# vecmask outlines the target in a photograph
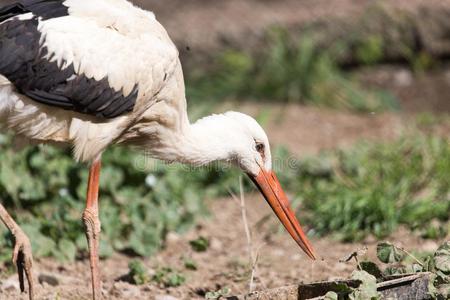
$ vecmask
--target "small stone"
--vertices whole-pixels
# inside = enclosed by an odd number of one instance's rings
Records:
[[[141,292],[139,287],[122,281],[117,281],[119,282],[115,282],[111,291],[111,294],[118,297],[123,298],[131,298],[131,299],[135,298],[140,297]]]
[[[39,274],[38,278],[38,282],[41,284],[46,283],[51,286],[55,286],[59,285],[59,281],[57,277],[55,275],[42,273],[43,274]]]
[[[223,249],[223,243],[218,239],[212,238],[210,242],[210,246],[212,250],[219,251]]]
[[[398,71],[395,75],[395,79],[394,77],[395,82],[397,85],[398,86],[404,87],[409,86],[412,84],[413,78],[412,74],[410,71],[406,70],[400,70],[402,71]]]
[[[423,251],[432,252],[432,253],[436,251],[439,246],[435,241],[429,240],[423,241],[421,247]]]
[[[156,297],[155,295],[155,300],[179,300],[178,298],[168,295],[157,295]]]
[[[166,236],[166,243],[169,245],[173,245],[180,241],[180,235],[174,232],[169,232]]]

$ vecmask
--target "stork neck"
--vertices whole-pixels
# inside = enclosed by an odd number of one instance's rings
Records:
[[[177,147],[179,155],[178,161],[194,165],[204,165],[216,161],[228,160],[232,158],[233,150],[235,147],[234,142],[236,139],[233,128],[233,124],[230,124],[229,118],[228,118],[223,115],[211,115],[187,126],[185,131],[181,134],[179,146]]]

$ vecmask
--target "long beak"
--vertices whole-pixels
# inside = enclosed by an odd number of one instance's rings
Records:
[[[290,206],[288,199],[281,186],[278,179],[273,171],[266,171],[261,168],[260,172],[256,177],[249,174],[249,176],[258,188],[277,216],[287,230],[300,247],[311,259],[315,260],[316,258],[313,249]]]

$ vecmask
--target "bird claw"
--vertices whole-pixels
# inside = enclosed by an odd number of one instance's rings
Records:
[[[32,300],[34,296],[34,283],[32,271],[32,266],[33,262],[31,244],[27,236],[22,232],[18,232],[15,236],[15,244],[13,252],[13,256],[12,261],[17,267],[19,279],[20,288],[21,292],[25,292],[24,273],[28,282],[29,290],[29,299]]]

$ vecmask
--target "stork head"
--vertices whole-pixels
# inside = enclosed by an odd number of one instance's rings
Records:
[[[231,119],[236,127],[234,131],[235,136],[230,138],[229,143],[234,146],[230,154],[230,159],[233,161],[247,174],[257,187],[286,229],[301,248],[310,258],[315,259],[314,252],[296,217],[290,206],[289,201],[276,176],[272,169],[272,161],[270,148],[268,139],[265,132],[255,119],[245,114],[234,112],[228,112],[224,115]],[[239,142],[234,142],[239,139]]]

